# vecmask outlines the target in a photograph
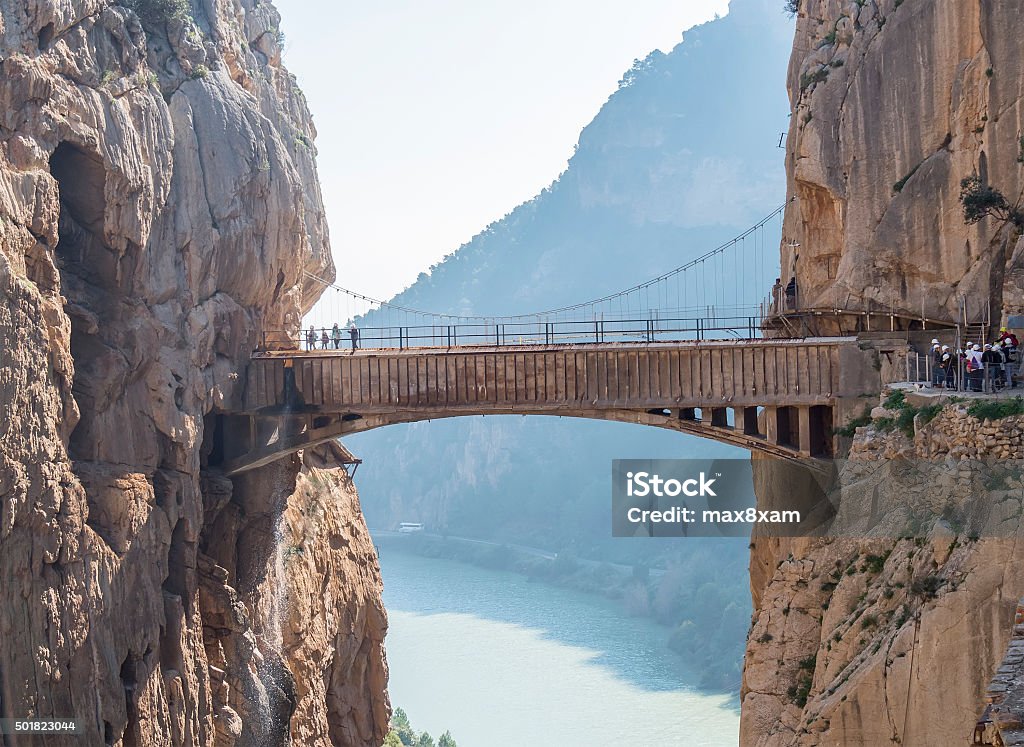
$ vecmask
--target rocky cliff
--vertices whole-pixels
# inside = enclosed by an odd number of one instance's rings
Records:
[[[1019,41],[1019,3],[1011,0],[800,0],[788,85],[793,109],[786,152],[789,196],[797,198],[785,215],[782,272],[798,281],[800,306],[886,310],[943,320],[957,319],[965,295],[969,321],[983,320],[990,306],[992,320],[1024,310],[1024,245],[1015,231],[991,218],[971,226],[965,225],[959,201],[961,179],[975,174],[1016,202],[1024,189],[1024,57]]]
[[[741,733],[743,745],[969,744],[988,684],[1002,659],[1013,628],[1015,604],[1023,591],[1024,556],[1019,549],[1021,492],[1020,474],[997,478],[991,465],[1021,458],[1021,423],[1010,418],[985,425],[957,405],[903,425],[914,434],[874,427],[858,431],[849,460],[839,474],[860,487],[842,495],[847,507],[864,508],[881,523],[874,531],[853,531],[837,539],[755,538],[751,554],[751,582],[755,611],[745,659]],[[961,179],[974,175],[1016,202],[1024,189],[1024,61],[1019,40],[1019,3],[1004,0],[799,0],[789,78],[792,115],[787,145],[788,206],[784,226],[782,273],[797,278],[799,307],[887,312],[941,320],[1000,321],[1024,306],[1024,243],[1014,225],[989,218],[967,226],[960,201]],[[798,492],[819,490],[814,477],[789,467],[755,458],[755,484],[759,504],[766,508]],[[966,530],[953,519],[964,506],[994,507],[982,530]]]
[[[962,405],[949,405],[929,423],[918,417],[913,438],[880,424],[859,429],[843,471],[846,479],[845,502],[882,518],[874,528],[829,539],[755,539],[751,549],[751,577],[755,611],[745,659],[741,736],[743,745],[969,745],[990,679],[1003,659],[1013,628],[1017,600],[1024,591],[1024,557],[1018,545],[1024,503],[1022,418],[980,422]],[[759,497],[791,495],[806,475],[774,463],[755,470]]]
[[[334,277],[316,174],[313,127],[302,94],[280,62],[279,15],[266,0],[0,0],[0,404],[0,714],[6,717],[76,717],[87,737],[38,739],[38,744],[214,745],[327,744],[379,745],[387,721],[379,576],[350,482],[322,456],[302,473],[296,457],[230,480],[207,468],[218,414],[238,403],[248,357],[262,330],[295,328],[318,292],[303,273]],[[318,528],[296,530],[294,518],[316,510],[323,516]],[[280,557],[281,538],[304,536],[298,556]]]

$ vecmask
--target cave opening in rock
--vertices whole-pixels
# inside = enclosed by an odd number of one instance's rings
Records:
[[[49,47],[53,39],[55,30],[54,23],[51,22],[42,27],[38,33],[38,47],[40,51],[46,51]]]
[[[97,406],[95,386],[97,377],[103,369],[102,361],[111,351],[101,338],[101,331],[111,317],[118,289],[115,256],[103,243],[103,226],[106,207],[105,195],[106,177],[101,157],[69,142],[62,142],[49,158],[50,173],[57,182],[60,202],[59,233],[56,256],[63,294],[67,300],[65,310],[71,321],[71,353],[75,366],[73,393],[80,412],[80,420],[70,437],[69,454],[73,460],[88,459],[92,451],[91,426]]]
[[[163,588],[165,592],[181,598],[183,605],[188,612],[191,600],[188,592],[188,570],[190,563],[190,558],[194,557],[193,544],[186,539],[187,527],[185,520],[179,519],[174,527],[168,552],[168,574],[163,583]]]
[[[224,415],[213,412],[209,412],[204,418],[203,431],[203,440],[200,452],[201,467],[205,469],[209,467],[218,467],[224,462]]]
[[[125,696],[125,704],[127,720],[127,724],[122,736],[122,747],[137,747],[138,742],[135,733],[135,727],[138,720],[138,716],[135,698],[135,692],[138,686],[138,668],[142,662],[130,651],[122,663],[120,675]]]

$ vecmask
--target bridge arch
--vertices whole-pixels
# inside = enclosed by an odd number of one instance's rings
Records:
[[[839,372],[859,350],[854,338],[583,344],[500,347],[464,346],[433,348],[264,353],[252,359],[247,378],[243,407],[228,415],[232,449],[223,451],[223,469],[230,474],[261,466],[294,451],[349,434],[394,424],[470,415],[542,415],[596,419],[670,429],[790,459],[830,456],[833,450],[832,424],[841,421],[841,390],[850,388]]]

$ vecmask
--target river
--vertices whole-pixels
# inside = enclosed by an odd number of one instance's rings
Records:
[[[713,747],[737,745],[739,721],[735,698],[700,693],[688,684],[694,680],[665,645],[669,631],[646,620],[628,617],[614,604],[589,595],[529,581],[520,575],[477,568],[470,565],[416,556],[385,542],[379,549],[390,625],[386,642],[390,671],[390,691],[393,704],[406,710],[415,729],[429,731],[435,739],[447,728],[461,747],[656,747],[666,746]]]

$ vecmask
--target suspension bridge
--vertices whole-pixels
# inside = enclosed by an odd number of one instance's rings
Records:
[[[791,459],[830,457],[835,450],[834,428],[863,407],[862,397],[880,391],[877,360],[855,334],[812,337],[796,334],[787,318],[799,313],[824,314],[828,310],[799,308],[796,288],[779,283],[778,262],[768,260],[771,235],[777,242],[784,205],[735,238],[666,273],[614,293],[529,314],[494,315],[433,312],[375,299],[325,281],[325,297],[299,330],[265,330],[248,369],[243,403],[219,417],[208,462],[233,475],[262,466],[287,454],[349,434],[393,424],[469,415],[527,414],[599,419],[672,429]],[[872,315],[858,316],[858,332],[873,325]],[[890,314],[890,329],[907,323]]]

